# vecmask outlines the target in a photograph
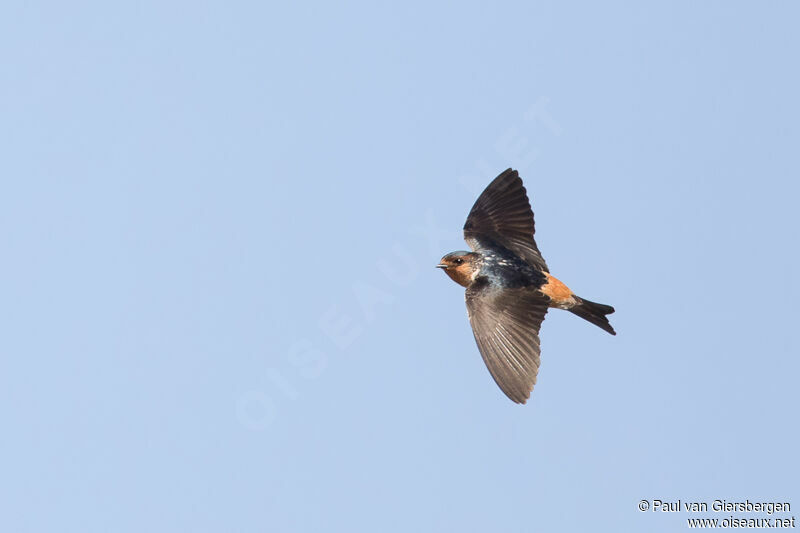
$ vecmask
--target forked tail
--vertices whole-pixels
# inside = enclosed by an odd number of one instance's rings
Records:
[[[569,311],[586,320],[596,325],[611,334],[617,335],[606,316],[615,312],[614,308],[610,306],[589,301],[575,296],[578,301],[577,305],[569,309]]]

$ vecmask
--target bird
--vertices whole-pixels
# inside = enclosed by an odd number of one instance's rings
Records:
[[[535,228],[534,217],[526,191],[518,172],[509,168],[497,176],[480,195],[470,211],[463,229],[465,240],[472,251],[457,251],[446,254],[436,266],[454,281],[465,288],[465,298],[469,319],[478,349],[493,379],[505,395],[515,403],[526,404],[534,388],[540,364],[540,327],[549,308],[566,310],[594,324],[612,335],[616,333],[606,316],[615,312],[614,307],[581,298],[557,278],[552,275],[534,239]]]

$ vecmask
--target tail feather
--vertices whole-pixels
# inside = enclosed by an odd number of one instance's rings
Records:
[[[578,304],[571,308],[569,311],[586,320],[596,325],[611,334],[617,335],[606,316],[615,312],[614,308],[610,306],[578,298]]]

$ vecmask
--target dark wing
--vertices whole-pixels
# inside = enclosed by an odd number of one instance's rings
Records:
[[[533,213],[521,179],[517,171],[509,168],[490,183],[476,201],[469,214],[464,227],[464,239],[474,251],[489,244],[487,239],[499,243],[512,251],[529,263],[544,271],[550,272],[538,249],[534,239],[535,230]]]
[[[476,283],[466,290],[466,301],[470,321],[477,344],[484,361],[496,383],[513,402],[525,404],[536,381],[540,360],[540,343],[538,333],[548,307],[547,298],[533,288],[500,289]]]

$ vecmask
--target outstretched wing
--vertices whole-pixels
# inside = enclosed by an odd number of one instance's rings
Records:
[[[464,227],[464,238],[473,250],[488,246],[492,240],[504,246],[526,261],[544,271],[550,271],[539,251],[534,239],[535,230],[533,213],[525,189],[517,171],[509,168],[493,180],[476,201],[469,214]]]
[[[480,352],[486,365],[495,381],[504,393],[514,402],[524,404],[529,397],[536,380],[540,363],[540,351],[539,330],[548,308],[547,298],[533,288],[502,289],[475,282],[466,292],[466,300],[470,322]]]

